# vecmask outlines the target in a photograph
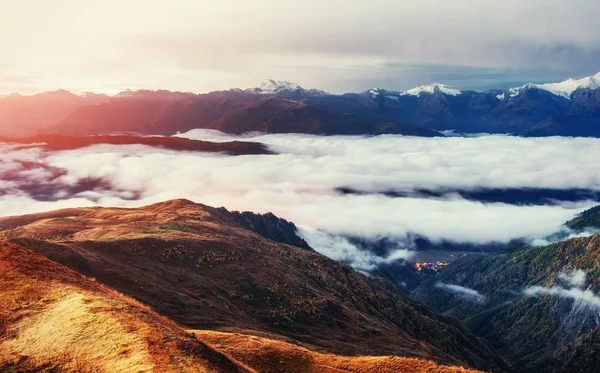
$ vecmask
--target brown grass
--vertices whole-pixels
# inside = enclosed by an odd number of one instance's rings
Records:
[[[201,342],[175,325],[139,303],[21,247],[0,242],[0,372],[40,372],[97,373],[127,372],[270,373],[367,373],[401,372],[412,373],[460,373],[475,372],[459,368],[442,367],[427,361],[393,357],[346,357],[318,353],[288,343],[245,335],[204,331],[196,332]]]
[[[33,367],[40,367],[49,362],[59,362],[63,370],[86,372],[102,371],[109,372],[149,372],[155,368],[146,345],[139,332],[127,331],[117,318],[112,315],[114,308],[100,297],[79,293],[70,289],[64,289],[53,294],[57,301],[47,307],[44,311],[22,319],[14,325],[15,338],[7,340],[0,348],[8,359],[13,362],[25,357]]]
[[[441,366],[431,362],[417,359],[394,357],[348,357],[314,352],[299,346],[284,342],[236,333],[226,333],[210,331],[194,331],[199,340],[218,349],[225,354],[261,373],[337,373],[341,372],[356,373],[477,373],[478,371],[455,367]]]
[[[75,294],[98,295],[117,311],[113,314],[126,331],[139,335],[145,343],[154,367],[188,367],[192,372],[195,366],[229,367],[218,353],[200,344],[171,322],[128,298],[102,287],[101,283],[135,298],[188,329],[207,329],[251,334],[303,344],[308,350],[346,356],[401,356],[427,360],[446,365],[459,365],[500,371],[497,357],[469,333],[452,320],[438,316],[405,298],[391,284],[367,278],[338,263],[310,251],[274,242],[240,226],[221,210],[183,200],[175,200],[137,209],[97,208],[73,209],[33,215],[0,219],[0,241],[7,240],[35,251],[39,255],[29,252],[27,260],[11,261],[24,278],[13,282],[21,289],[49,287],[51,291],[36,297],[12,294],[10,287],[2,290],[14,304],[4,307],[0,299],[0,334],[3,328],[14,338],[23,328],[20,318],[48,312],[66,296],[54,300],[54,286],[73,285]],[[55,261],[80,273],[97,278],[98,284],[64,268],[57,271]],[[40,275],[52,263],[48,278]],[[40,263],[45,256],[54,262]],[[3,279],[0,273],[0,291]]]
[[[156,314],[148,308],[131,299],[104,287],[21,247],[0,242],[0,372],[107,372],[198,372],[203,373],[248,372],[223,355],[203,344],[168,320]]]

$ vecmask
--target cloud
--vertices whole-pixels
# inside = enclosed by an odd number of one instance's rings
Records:
[[[583,290],[575,287],[568,289],[562,287],[556,286],[548,288],[537,286],[526,288],[524,292],[526,296],[557,296],[563,298],[575,300],[576,305],[582,306],[581,305],[590,307],[600,309],[600,298],[590,290]]]
[[[535,247],[542,246],[546,246],[555,243],[575,238],[589,237],[599,232],[597,229],[589,229],[582,231],[575,231],[563,225],[558,231],[547,237],[543,238],[537,238],[530,240],[529,245]]]
[[[389,135],[373,137],[344,136],[278,135],[248,136],[240,137],[265,143],[272,149],[285,155],[294,155],[297,163],[308,163],[312,167],[331,172],[307,176],[321,184],[331,185],[333,180],[337,186],[351,186],[363,191],[382,191],[424,188],[439,189],[448,188],[478,189],[483,187],[496,188],[586,188],[600,190],[600,176],[591,171],[599,154],[600,139],[555,137],[547,138],[522,138],[500,135],[478,137],[474,139],[462,138],[418,138]],[[237,138],[208,130],[194,130],[180,136],[198,140],[227,141]],[[573,165],[573,159],[577,159],[577,165]],[[536,152],[530,151],[535,146]],[[336,176],[334,181],[330,175]]]
[[[118,146],[100,145],[72,151],[47,152],[34,148],[3,147],[0,167],[0,215],[16,215],[72,206],[138,206],[176,198],[186,198],[210,205],[261,213],[272,212],[303,227],[301,232],[310,244],[322,253],[366,271],[380,264],[408,258],[412,236],[423,236],[434,242],[485,244],[492,242],[504,242],[523,237],[546,237],[556,232],[563,223],[595,203],[585,202],[536,206],[470,201],[453,194],[437,198],[415,197],[396,197],[380,194],[382,190],[412,190],[417,189],[539,187],[600,189],[600,176],[592,172],[600,156],[600,139],[527,139],[504,136],[429,139],[394,136],[367,137],[283,135],[255,135],[242,138],[265,142],[279,154],[230,157],[220,154],[169,151],[142,146]],[[372,243],[385,237],[393,243],[391,249],[379,254],[367,252],[347,238],[360,238]],[[192,131],[187,137],[224,141],[233,139],[218,132]],[[364,190],[366,194],[350,195],[341,193],[336,189],[343,186]]]
[[[472,289],[457,285],[442,283],[437,283],[434,287],[453,293],[463,299],[480,304],[485,304],[486,300],[486,297],[477,291]]]
[[[500,82],[524,80],[523,71],[536,72],[533,78],[581,76],[597,72],[600,49],[600,35],[588,31],[595,26],[600,7],[595,0],[480,1],[476,0],[375,1],[341,0],[292,2],[272,0],[182,1],[168,5],[158,0],[141,0],[90,2],[62,0],[60,8],[37,1],[35,14],[31,13],[32,1],[0,2],[0,40],[4,63],[13,66],[23,66],[35,61],[42,78],[34,81],[38,89],[68,88],[90,90],[127,85],[146,88],[203,91],[250,85],[268,77],[298,81],[305,85],[330,91],[363,90],[383,82],[386,88],[402,89],[439,80],[443,83],[457,83],[466,88],[473,88],[494,73],[501,73]],[[417,75],[411,72],[411,66],[420,71]],[[15,76],[23,76],[22,71],[14,71]],[[492,77],[488,87],[497,83]],[[447,69],[440,77],[439,69]]]
[[[339,262],[348,264],[360,271],[368,273],[374,270],[382,264],[389,264],[400,261],[412,259],[414,253],[409,246],[402,246],[403,242],[397,242],[398,247],[383,257],[367,250],[361,249],[352,243],[348,238],[331,234],[309,227],[305,227],[299,226],[299,233],[302,237],[321,253]]]
[[[597,309],[600,309],[600,297],[589,289],[583,291],[583,288],[586,282],[586,272],[582,270],[564,271],[558,275],[558,279],[562,281],[571,288],[567,288],[559,286],[548,287],[535,286],[529,287],[524,290],[524,294],[528,296],[556,296],[562,298],[571,299],[575,301],[574,308],[585,307]]]
[[[572,270],[574,271],[560,273],[558,277],[562,280],[567,282],[569,285],[580,288],[584,286],[585,285],[586,277],[586,273],[582,270]]]

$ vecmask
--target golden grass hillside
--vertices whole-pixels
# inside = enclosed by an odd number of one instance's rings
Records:
[[[177,326],[134,301],[81,276],[24,248],[0,242],[0,372],[118,372],[122,373],[149,372],[248,372],[229,359],[203,344]]]
[[[0,372],[94,373],[183,372],[214,373],[335,373],[339,372],[358,373],[456,373],[476,372],[458,368],[443,367],[427,361],[393,357],[347,357],[318,353],[284,342],[239,334],[200,331],[194,336],[135,301],[80,275],[21,246],[0,242]]]
[[[509,371],[504,361],[455,320],[438,315],[409,299],[391,283],[368,277],[313,251],[275,241],[242,224],[228,210],[209,207],[184,200],[174,200],[139,208],[93,208],[71,209],[18,217],[0,218],[0,239],[25,247],[142,303],[186,329],[234,332],[281,337],[330,354],[349,356],[401,356],[433,361],[439,364],[497,371]],[[271,220],[265,221],[256,216],[250,225],[274,227]]]
[[[337,373],[341,372],[356,373],[477,373],[478,371],[455,367],[441,366],[431,362],[417,359],[394,357],[347,357],[313,352],[305,348],[284,342],[236,333],[227,333],[208,331],[195,331],[197,338],[261,373]]]

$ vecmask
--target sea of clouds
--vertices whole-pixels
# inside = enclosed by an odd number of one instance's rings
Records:
[[[350,263],[359,269],[368,271],[380,264],[411,257],[409,234],[423,236],[434,242],[446,241],[479,244],[509,241],[516,238],[544,238],[560,230],[563,223],[596,202],[586,201],[540,205],[515,205],[467,200],[455,193],[436,198],[389,196],[382,191],[408,191],[424,188],[432,190],[495,188],[580,188],[600,190],[600,174],[595,171],[600,154],[600,139],[540,138],[530,139],[507,136],[486,136],[475,138],[421,138],[387,135],[379,137],[287,135],[249,135],[234,137],[214,131],[195,130],[180,136],[193,139],[228,141],[235,139],[264,142],[276,155],[229,156],[220,154],[170,151],[143,146],[119,146],[99,145],[78,150],[47,152],[35,147],[25,148],[0,144],[0,216],[17,215],[67,207],[96,206],[139,206],[176,198],[186,198],[209,205],[261,213],[272,212],[297,224],[301,233],[313,247],[332,258]],[[380,256],[356,247],[347,237],[377,240],[384,237],[396,239],[397,247]],[[360,194],[342,194],[337,188],[350,188],[364,192]]]

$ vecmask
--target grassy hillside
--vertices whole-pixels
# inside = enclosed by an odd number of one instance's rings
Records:
[[[276,340],[235,333],[224,333],[209,331],[194,331],[199,339],[225,354],[243,362],[257,371],[263,373],[336,373],[340,372],[357,373],[386,373],[391,372],[414,373],[476,373],[477,371],[462,368],[441,366],[428,361],[396,357],[349,357],[318,353],[296,345]]]
[[[22,245],[149,305],[155,311],[190,329],[264,332],[279,335],[329,353],[349,355],[390,355],[420,358],[450,365],[463,365],[491,370],[507,369],[505,363],[455,320],[439,316],[406,298],[391,284],[368,278],[350,268],[309,250],[275,242],[241,226],[226,211],[179,200],[136,209],[74,209],[21,217],[0,219],[0,237]]]
[[[136,302],[24,248],[0,242],[0,372],[138,372],[173,371],[182,372],[249,372],[228,358],[197,340],[176,325]]]

